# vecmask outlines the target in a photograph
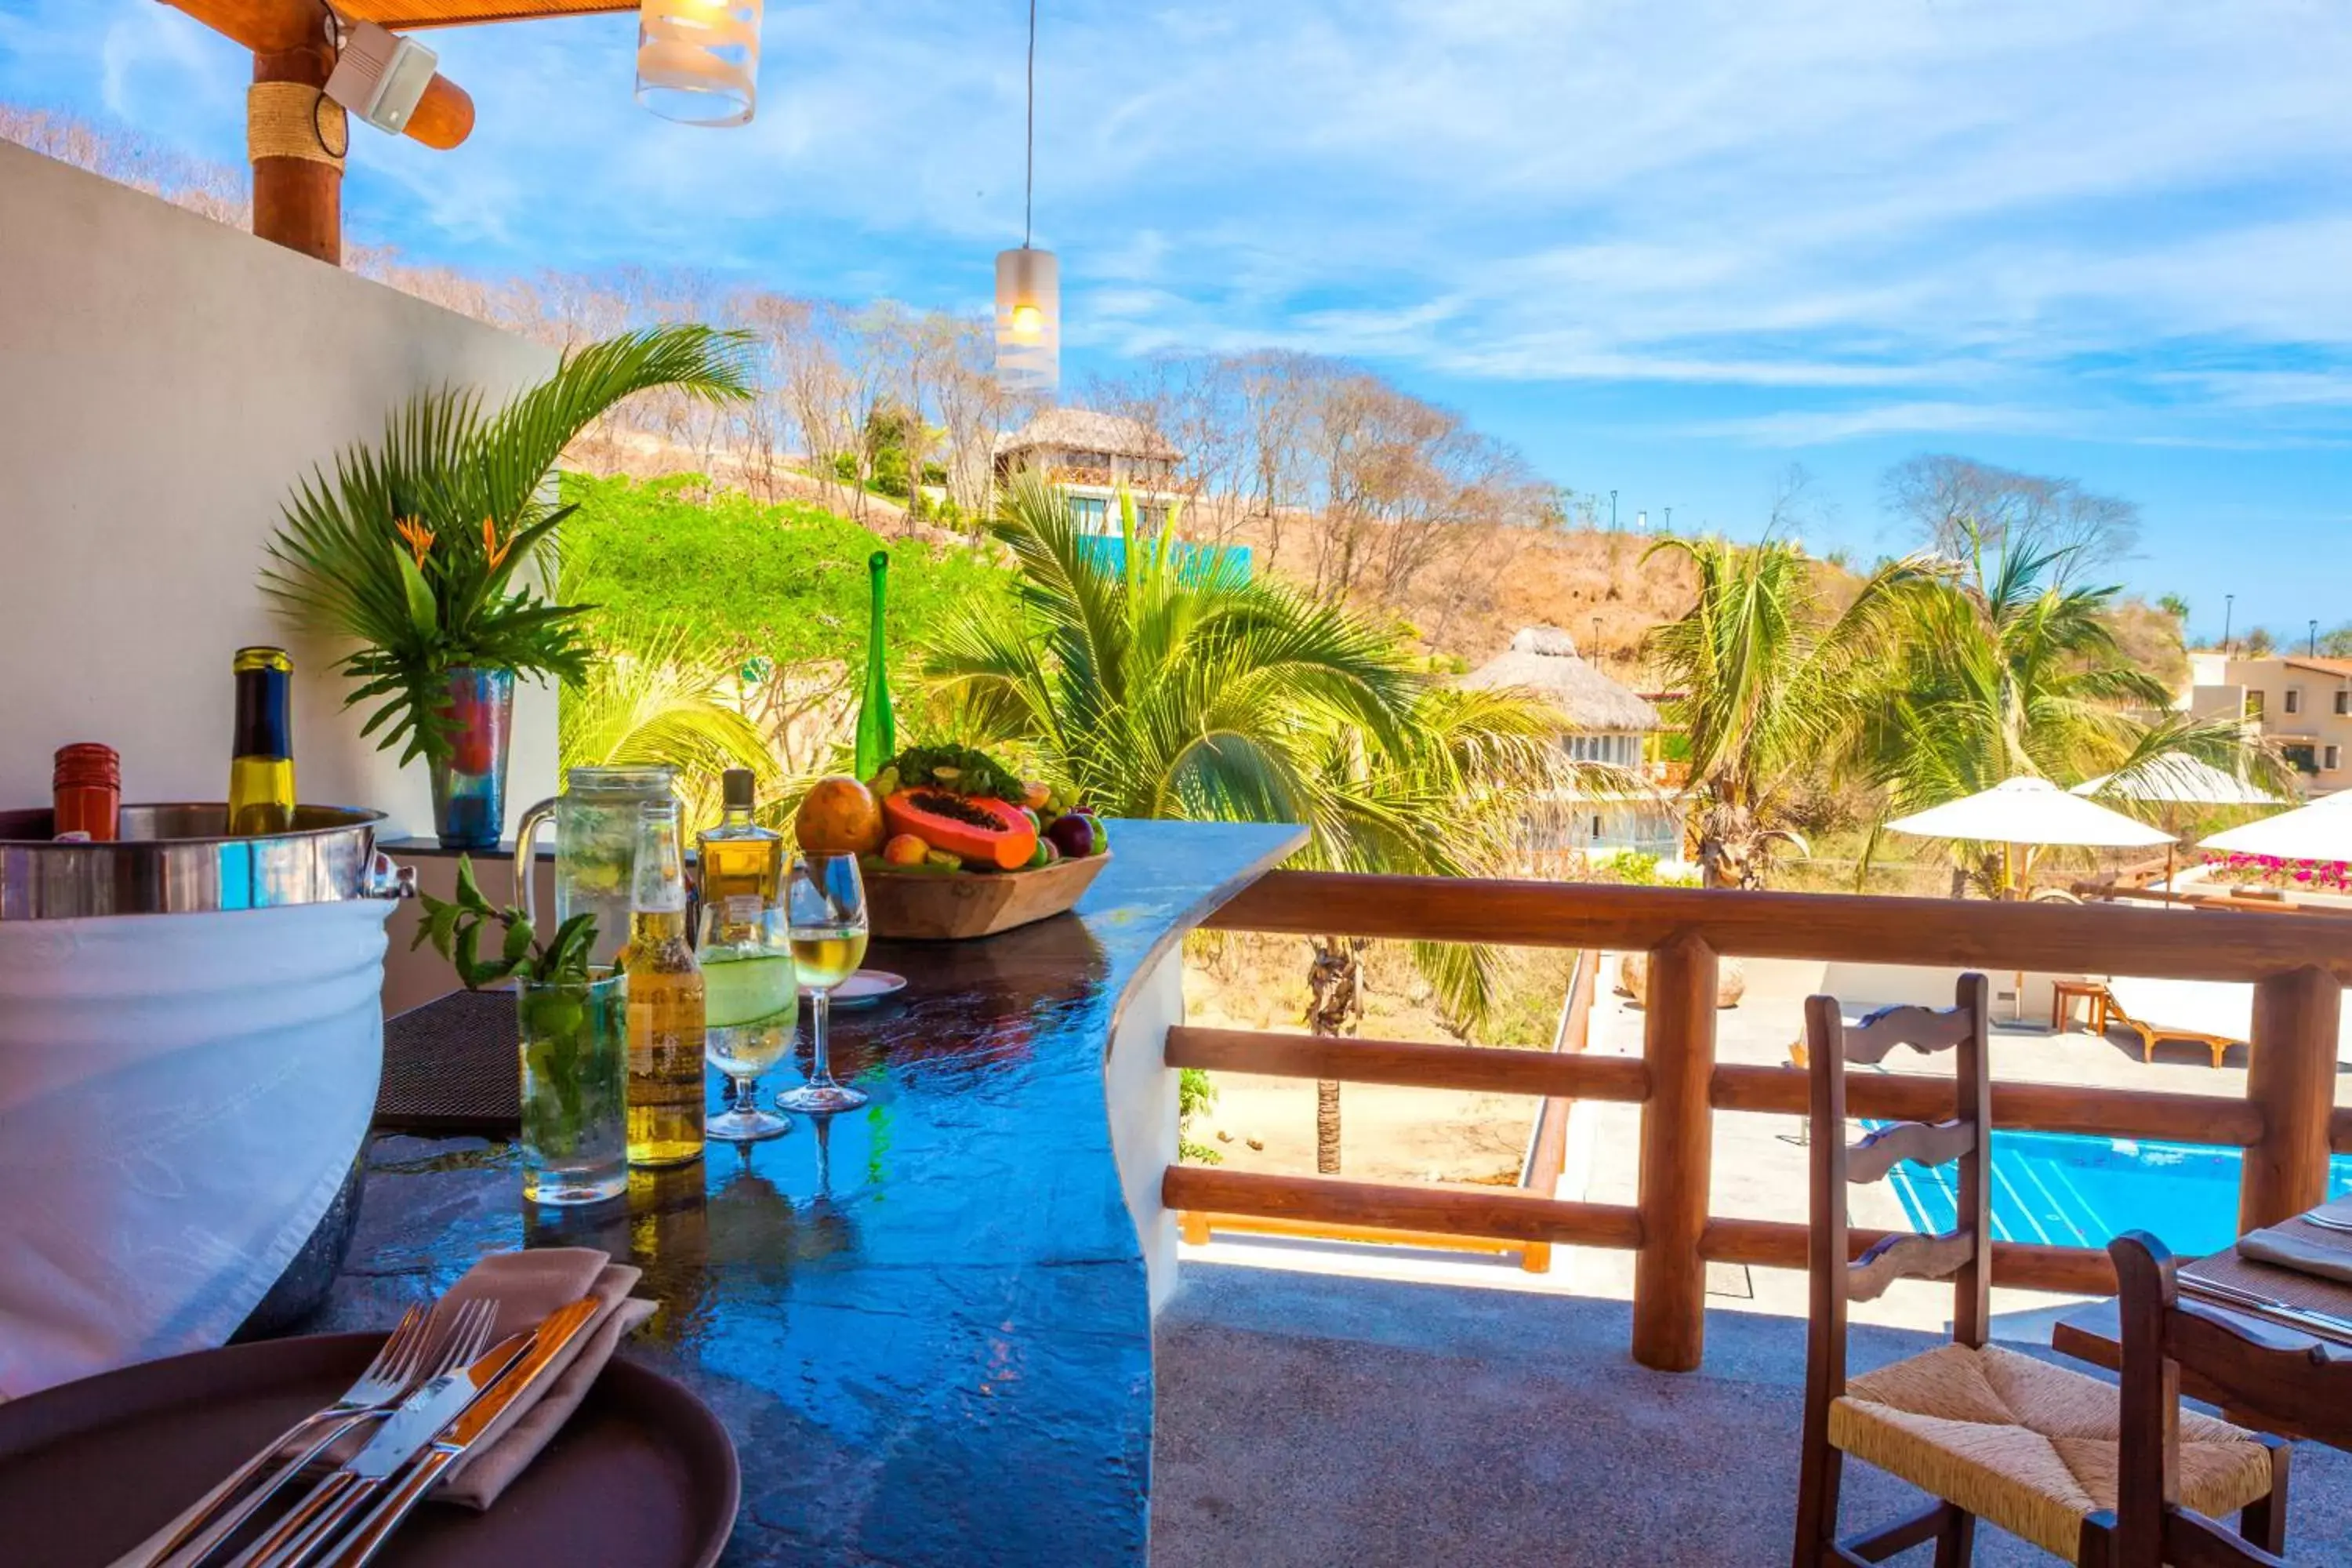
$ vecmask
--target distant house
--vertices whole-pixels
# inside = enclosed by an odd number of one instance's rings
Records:
[[[1552,700],[1574,728],[1562,742],[1570,760],[1620,770],[1622,784],[1590,786],[1561,796],[1534,847],[1539,850],[1639,851],[1672,860],[1681,850],[1680,825],[1671,803],[1649,785],[1648,741],[1664,726],[1652,703],[1581,658],[1570,635],[1557,626],[1537,626],[1518,630],[1505,652],[1463,679],[1465,689],[1522,689]]]
[[[1123,489],[1135,500],[1139,534],[1156,537],[1181,495],[1175,488],[1175,471],[1184,454],[1139,420],[1097,411],[1058,407],[1043,412],[1022,429],[998,437],[994,448],[994,468],[1000,484],[1021,472],[1040,472],[1066,493],[1083,527],[1098,534],[1118,532],[1117,494]]]
[[[2352,659],[2297,656],[2237,657],[2202,651],[2190,654],[2192,685],[2183,706],[2195,718],[2233,720],[2276,744],[2284,759],[2303,775],[2305,794],[2315,797],[2352,786]]]

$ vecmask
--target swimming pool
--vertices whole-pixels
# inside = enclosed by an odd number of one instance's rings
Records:
[[[2192,1256],[2221,1249],[2236,1239],[2242,1149],[2042,1132],[1996,1131],[1992,1136],[1992,1229],[1997,1239],[2051,1245],[2103,1247],[2118,1232],[2142,1228],[2156,1235],[2179,1255]],[[1930,1168],[1905,1161],[1889,1178],[1914,1227],[1937,1231],[1949,1228],[1957,1219],[1957,1165]],[[2337,1156],[2332,1163],[2328,1197],[2352,1193],[2352,1156]]]

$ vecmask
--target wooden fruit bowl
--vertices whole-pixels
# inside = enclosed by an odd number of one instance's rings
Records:
[[[1106,853],[1061,860],[1041,868],[1012,872],[939,874],[876,869],[863,872],[871,934],[877,938],[897,940],[965,940],[988,936],[1068,911],[1112,857]]]

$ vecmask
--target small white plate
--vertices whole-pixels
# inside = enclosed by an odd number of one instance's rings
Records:
[[[908,983],[904,976],[890,972],[861,969],[832,992],[832,1005],[835,1007],[859,1007],[874,1005],[903,991]]]

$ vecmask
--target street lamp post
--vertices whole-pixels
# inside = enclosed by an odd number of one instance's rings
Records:
[[[2315,650],[2317,620],[2315,616],[2309,622],[2309,630],[2306,653],[2308,657],[2315,657]]]
[[[1611,532],[1616,532],[1618,528],[1618,490],[1613,487],[1610,492],[1611,507]]]
[[[2229,656],[2231,649],[2231,632],[2234,602],[2234,594],[2225,595],[2225,621],[2222,648],[2225,658]]]

